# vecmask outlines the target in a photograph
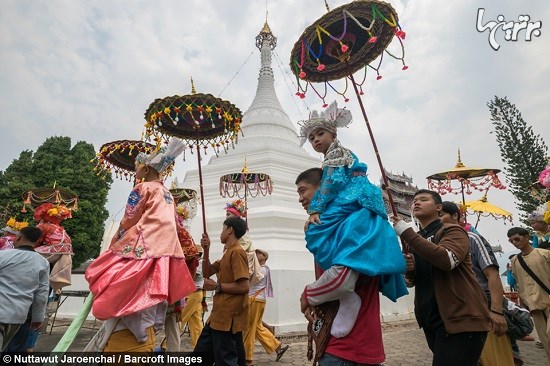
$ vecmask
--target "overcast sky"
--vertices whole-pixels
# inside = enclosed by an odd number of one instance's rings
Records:
[[[74,143],[83,140],[93,143],[97,150],[103,143],[118,139],[139,139],[144,122],[143,113],[154,99],[190,91],[189,79],[193,76],[198,92],[220,94],[246,112],[255,94],[260,58],[254,39],[265,22],[266,1],[73,1],[3,0],[0,15],[0,78],[1,144],[0,169],[4,169],[25,149],[35,150],[48,136],[69,135]],[[386,57],[382,70],[383,80],[376,81],[371,73],[363,97],[385,166],[390,170],[412,175],[418,187],[426,187],[425,176],[454,167],[459,146],[464,164],[473,166],[503,168],[486,104],[494,95],[507,96],[518,107],[529,124],[548,141],[550,134],[548,115],[550,96],[550,29],[550,3],[546,0],[528,1],[458,1],[417,0],[413,1],[390,1],[400,16],[400,23],[407,35],[405,41],[407,71],[401,71],[401,64]],[[326,12],[322,0],[268,0],[269,24],[278,41],[273,60],[276,90],[282,105],[294,123],[308,115],[308,109],[319,109],[322,103],[311,92],[304,101],[294,97],[294,83],[288,66],[291,48],[305,28]],[[502,47],[496,52],[488,45],[489,32],[480,33],[475,29],[478,7],[486,8],[484,24],[501,14],[508,20],[516,20],[523,14],[543,24],[540,36],[526,43],[524,31],[516,42],[505,42],[502,29],[495,36]],[[371,179],[378,182],[380,175],[356,99],[352,94],[347,105],[356,119],[350,128],[340,132],[339,139],[369,165]],[[504,225],[487,218],[478,227],[495,245],[499,242],[507,247]],[[108,206],[113,215],[123,206],[130,186],[127,182],[115,181]],[[490,191],[488,199],[517,214],[511,193]],[[194,161],[179,162],[175,173],[182,178],[186,170],[195,168]],[[346,2],[328,0],[331,9]],[[447,195],[443,199],[458,200],[457,196]],[[468,198],[477,200],[479,193]]]

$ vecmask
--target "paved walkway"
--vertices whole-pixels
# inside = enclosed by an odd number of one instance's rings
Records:
[[[386,354],[385,366],[431,366],[431,353],[426,344],[423,333],[412,320],[404,322],[388,323],[383,325],[383,337]],[[307,341],[303,334],[283,334],[280,339],[291,346],[279,362],[275,362],[275,354],[267,355],[258,342],[256,343],[255,358],[255,364],[263,366],[282,366],[289,365],[304,366],[312,364],[306,359]],[[518,342],[526,366],[542,366],[547,365],[544,350],[536,347],[534,342]],[[36,351],[47,352],[54,348],[66,328],[67,327],[55,327],[52,335],[46,334],[41,334],[37,344]],[[91,330],[83,329],[69,350],[74,351],[81,351],[93,334]],[[182,338],[182,351],[190,350],[189,338],[186,334]]]

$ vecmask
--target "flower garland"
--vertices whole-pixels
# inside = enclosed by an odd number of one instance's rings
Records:
[[[19,222],[13,217],[12,217],[7,221],[6,226],[16,231],[19,231],[23,229],[24,228],[28,227],[28,222]]]

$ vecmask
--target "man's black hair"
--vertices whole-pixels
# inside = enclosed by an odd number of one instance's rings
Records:
[[[413,197],[413,198],[420,194],[427,194],[431,195],[433,199],[436,204],[442,204],[442,199],[440,195],[437,192],[426,189],[421,189],[417,191],[416,191]]]
[[[460,221],[461,215],[460,209],[459,209],[458,205],[453,202],[448,201],[444,201],[443,203],[442,201],[442,209],[441,211],[450,215],[453,216],[453,214],[457,214],[457,220]]]
[[[42,234],[42,232],[39,228],[31,226],[28,226],[20,230],[20,235],[32,243],[36,243],[38,241]]]
[[[238,240],[239,239],[246,233],[247,227],[246,221],[238,217],[231,217],[226,219],[223,223],[224,226],[231,227],[234,231],[235,236]]]
[[[295,184],[297,185],[301,182],[305,182],[312,185],[318,185],[321,181],[323,172],[321,168],[310,168],[300,173],[296,179]]]
[[[517,234],[521,236],[524,236],[529,235],[529,231],[527,229],[520,227],[513,227],[509,229],[507,233],[507,237],[509,238],[514,235]]]

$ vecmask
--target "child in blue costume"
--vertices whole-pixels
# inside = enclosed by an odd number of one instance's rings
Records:
[[[310,119],[301,123],[301,133],[302,145],[307,139],[316,151],[324,154],[322,179],[319,187],[312,199],[308,212],[310,216],[306,223],[306,246],[313,255],[319,266],[324,270],[336,265],[344,266],[370,277],[380,276],[380,292],[392,301],[408,293],[402,275],[405,270],[405,263],[395,232],[388,220],[380,189],[367,179],[367,165],[360,162],[355,154],[342,146],[336,138],[336,128],[348,125],[351,121],[351,112],[338,108],[334,101],[320,117],[315,110]],[[357,301],[351,298],[339,300],[342,308],[342,301]]]

